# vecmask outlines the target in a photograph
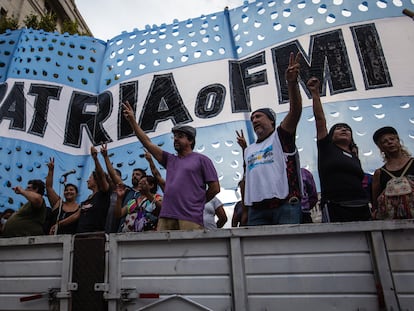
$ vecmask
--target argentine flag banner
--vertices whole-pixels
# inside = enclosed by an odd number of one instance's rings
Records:
[[[221,186],[226,189],[235,189],[243,176],[243,156],[236,140],[236,130],[244,132],[248,143],[256,141],[249,119],[251,111],[268,106],[276,112],[278,125],[289,109],[287,86],[284,75],[291,52],[301,54],[300,88],[303,100],[303,110],[296,137],[301,164],[313,173],[318,184],[317,166],[316,133],[310,94],[306,87],[307,80],[314,75],[322,82],[322,100],[328,127],[339,122],[346,122],[352,127],[363,169],[369,174],[382,165],[382,158],[371,137],[375,130],[386,125],[396,127],[407,150],[414,151],[414,72],[413,64],[414,38],[414,20],[402,12],[414,11],[414,0],[297,0],[248,2],[237,8],[169,24],[148,26],[144,29],[125,32],[105,42],[96,38],[24,29],[9,31],[0,35],[0,212],[6,208],[18,209],[25,199],[12,191],[12,187],[26,184],[31,179],[45,179],[48,171],[46,164],[51,157],[55,157],[55,177],[75,168],[76,173],[68,176],[68,182],[76,184],[80,190],[79,201],[84,200],[89,193],[86,182],[94,167],[89,148],[107,142],[111,161],[115,168],[119,169],[126,184],[130,184],[132,170],[137,167],[149,170],[142,145],[137,139],[122,113],[122,102],[130,101],[139,123],[152,140],[166,151],[174,152],[171,129],[175,124],[186,124],[197,128],[195,151],[211,158],[218,172]],[[56,190],[60,180],[55,180]]]

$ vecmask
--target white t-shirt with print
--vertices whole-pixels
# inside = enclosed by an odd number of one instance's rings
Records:
[[[246,174],[245,199],[245,204],[250,206],[254,202],[260,202],[265,199],[277,198],[284,199],[288,196],[289,190],[286,167],[287,157],[283,151],[280,140],[278,136],[277,129],[270,136],[260,143],[255,143],[248,146],[245,151]]]

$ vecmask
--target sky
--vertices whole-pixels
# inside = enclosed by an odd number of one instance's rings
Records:
[[[243,5],[244,0],[75,0],[75,4],[95,38],[105,41],[109,40],[119,35],[124,31],[130,32],[135,29],[144,30],[146,25],[151,25],[172,24],[174,20],[185,21],[191,18],[195,18],[217,12],[222,12],[226,6],[230,9]],[[238,201],[240,197],[234,190],[228,190],[222,189],[217,197],[224,203],[228,203]],[[228,219],[225,228],[231,227],[231,219],[233,212],[233,206],[224,206]]]
[[[230,9],[243,5],[244,0],[74,0],[79,11],[92,32],[94,37],[101,40],[106,41],[120,34],[124,31],[130,32],[135,29],[144,30],[146,25],[151,25],[172,24],[174,20],[184,21],[190,18],[197,18],[204,14],[205,15],[217,12],[222,12],[226,6]]]

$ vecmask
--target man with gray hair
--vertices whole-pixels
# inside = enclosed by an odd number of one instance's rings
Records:
[[[301,189],[300,168],[295,141],[296,130],[302,111],[302,101],[298,84],[300,53],[295,56],[291,52],[288,67],[285,74],[288,86],[290,104],[288,113],[278,127],[275,126],[276,114],[269,108],[258,109],[251,114],[251,122],[257,137],[256,142],[247,147],[243,133],[236,132],[238,142],[244,151],[245,179],[245,190],[244,203],[248,208],[248,225],[264,225],[301,223]]]

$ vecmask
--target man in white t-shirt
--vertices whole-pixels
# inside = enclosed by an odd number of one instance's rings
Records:
[[[289,111],[279,126],[275,127],[276,116],[271,108],[262,108],[255,111],[251,114],[251,121],[258,140],[249,146],[247,146],[242,132],[237,134],[238,143],[244,149],[245,179],[245,190],[244,203],[248,207],[248,225],[263,225],[301,223],[301,187],[300,168],[295,141],[296,130],[302,111],[302,102],[298,82],[300,53],[295,56],[291,53],[288,66],[285,75],[287,81],[290,103]]]

